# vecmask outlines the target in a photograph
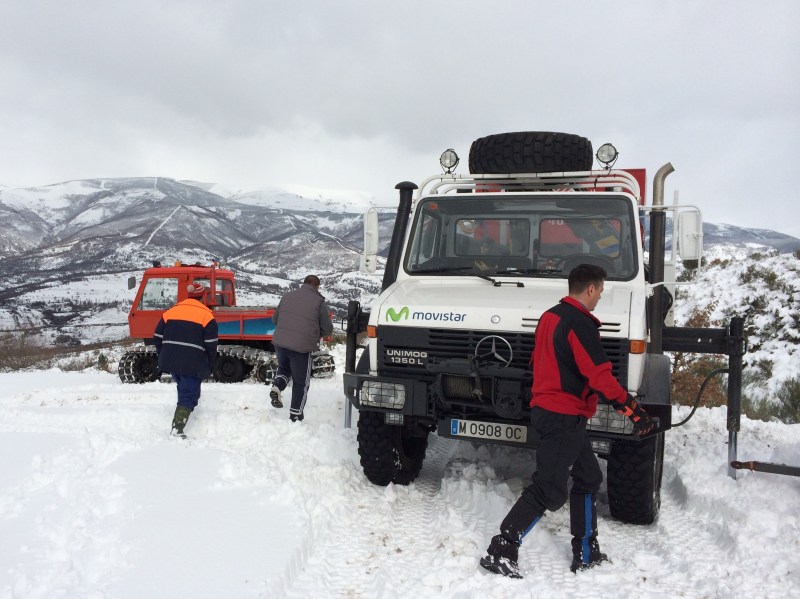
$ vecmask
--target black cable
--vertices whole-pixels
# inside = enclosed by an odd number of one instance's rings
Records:
[[[706,386],[710,381],[712,377],[718,374],[726,373],[730,372],[728,368],[721,368],[715,370],[708,374],[700,388],[697,397],[690,413],[684,420],[677,424],[673,424],[671,428],[676,428],[682,426],[691,419],[699,405],[701,398]]]

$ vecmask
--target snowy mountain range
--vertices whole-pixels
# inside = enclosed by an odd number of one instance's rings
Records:
[[[0,216],[6,224],[0,231],[0,330],[36,330],[48,337],[84,342],[88,339],[114,340],[126,337],[126,317],[133,295],[124,282],[131,275],[137,276],[156,259],[167,265],[175,261],[207,263],[214,259],[226,262],[236,273],[241,305],[273,305],[291,285],[314,271],[323,281],[322,292],[340,319],[350,298],[368,303],[379,290],[381,278],[358,273],[359,255],[363,242],[362,214],[375,200],[358,193],[331,192],[313,197],[276,188],[245,192],[234,191],[217,184],[149,177],[71,181],[43,187],[20,189],[0,188]],[[731,246],[790,252],[800,249],[800,240],[776,232],[723,225],[705,224],[706,249]],[[394,217],[393,209],[380,211],[383,245],[388,244]],[[383,204],[396,204],[394,196]]]
[[[363,242],[362,213],[370,203],[364,196],[313,198],[275,189],[243,193],[230,192],[217,185],[153,177],[73,181],[39,188],[9,190],[0,188],[0,216],[7,224],[0,233],[0,275],[5,283],[0,291],[0,329],[13,330],[57,325],[88,324],[110,318],[124,324],[132,295],[125,285],[127,276],[138,275],[156,259],[167,265],[177,260],[210,264],[211,260],[225,261],[236,272],[241,304],[274,305],[289,286],[311,272],[321,275],[323,290],[333,309],[342,313],[350,299],[376,293],[380,280],[358,275],[359,253]],[[391,230],[391,212],[382,216],[388,240]],[[115,337],[113,329],[100,337]],[[116,338],[124,337],[124,330],[117,330]]]

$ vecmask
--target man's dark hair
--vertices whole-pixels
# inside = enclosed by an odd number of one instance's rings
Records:
[[[607,273],[602,267],[591,264],[580,264],[570,271],[568,278],[568,286],[570,294],[581,294],[590,284],[598,285],[606,279]]]
[[[306,284],[310,284],[317,288],[320,286],[320,279],[315,275],[307,275],[302,283]]]

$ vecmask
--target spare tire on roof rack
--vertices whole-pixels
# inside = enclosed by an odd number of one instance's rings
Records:
[[[578,135],[554,132],[517,132],[485,136],[476,140],[470,145],[469,164],[470,174],[536,173],[591,170],[593,161],[592,144],[587,138]]]

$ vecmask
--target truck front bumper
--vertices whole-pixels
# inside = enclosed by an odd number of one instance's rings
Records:
[[[388,411],[409,416],[427,416],[429,383],[417,380],[398,378],[377,377],[366,374],[345,373],[343,377],[344,393],[355,408],[379,411]],[[420,402],[419,398],[426,398]]]

